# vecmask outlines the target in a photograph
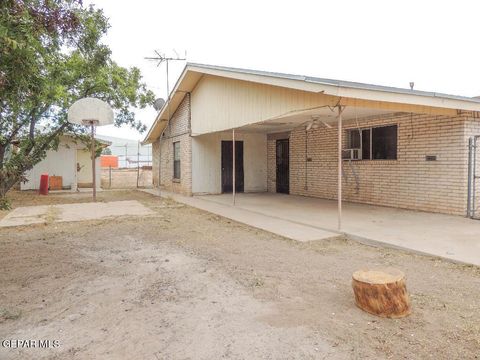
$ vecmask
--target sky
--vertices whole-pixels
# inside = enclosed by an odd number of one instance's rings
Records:
[[[201,63],[288,73],[408,88],[411,81],[415,82],[415,89],[467,96],[480,96],[480,55],[478,18],[480,2],[474,0],[438,1],[418,0],[389,1],[357,0],[316,1],[312,0],[278,1],[247,0],[237,1],[190,0],[174,1],[137,0],[133,1],[89,0],[84,2],[103,9],[110,22],[111,27],[103,42],[111,47],[113,59],[122,66],[140,68],[147,86],[159,97],[166,98],[166,82],[165,67],[144,59],[154,55],[155,50],[170,56],[187,54],[187,61]],[[131,129],[108,126],[97,130],[101,134],[141,140],[146,135]],[[137,117],[149,127],[155,119],[156,111],[152,108],[136,111]],[[170,63],[170,88],[172,88],[185,65],[185,61]]]

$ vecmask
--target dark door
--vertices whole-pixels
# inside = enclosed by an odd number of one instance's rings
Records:
[[[233,192],[233,154],[232,141],[222,141],[221,165],[222,167],[222,192],[224,193]],[[236,192],[244,192],[244,178],[243,155],[243,141],[235,141],[235,166],[236,170],[235,183]]]
[[[282,193],[289,194],[289,139],[276,140],[276,189],[277,193]]]

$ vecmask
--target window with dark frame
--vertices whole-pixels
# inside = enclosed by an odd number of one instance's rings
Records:
[[[173,145],[173,178],[177,180],[179,180],[181,175],[180,160],[180,142],[174,142]]]
[[[388,125],[390,126],[370,127],[372,128],[354,129],[348,130],[349,149],[360,149],[362,155],[361,160],[397,160],[397,125]]]

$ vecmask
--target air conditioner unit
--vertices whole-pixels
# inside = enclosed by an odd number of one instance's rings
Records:
[[[343,149],[342,154],[342,159],[345,160],[361,160],[362,158],[362,153],[360,148],[352,148],[350,149]]]

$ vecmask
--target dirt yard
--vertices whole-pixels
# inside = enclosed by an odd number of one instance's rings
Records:
[[[156,212],[159,216],[43,225],[0,229],[0,340],[24,339],[59,340],[58,347],[49,349],[30,348],[10,349],[0,346],[0,359],[381,359],[476,359],[480,357],[480,269],[398,251],[373,248],[344,240],[310,243],[297,243],[191,208],[135,191],[106,191],[99,194],[101,201],[136,199]],[[352,272],[366,265],[393,266],[405,270],[414,312],[408,318],[393,320],[374,317],[355,308],[351,286]],[[33,194],[13,193],[13,206],[88,201],[88,194],[40,197]]]

